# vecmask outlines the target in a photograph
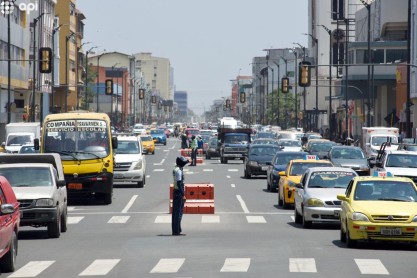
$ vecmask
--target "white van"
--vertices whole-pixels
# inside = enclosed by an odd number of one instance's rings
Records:
[[[145,186],[146,168],[146,159],[142,152],[142,147],[141,138],[137,136],[118,136],[118,146],[115,150],[115,164],[113,180],[113,184],[137,184],[137,186],[141,188]]]

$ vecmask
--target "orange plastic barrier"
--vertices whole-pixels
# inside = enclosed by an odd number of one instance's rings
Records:
[[[182,149],[180,150],[181,156],[187,157],[191,157],[191,154],[192,150],[190,149]],[[197,157],[203,157],[203,151],[202,149],[198,149],[197,152]]]
[[[199,184],[185,184],[185,191],[186,201],[184,205],[184,209],[183,214],[215,214],[214,195],[214,185],[207,183],[201,183]],[[170,201],[169,210],[172,214],[173,190],[173,184],[170,184]]]
[[[201,157],[197,157],[197,164],[202,164],[203,162],[203,158]],[[186,160],[187,158],[190,162],[191,164],[191,159],[192,161],[191,157],[186,157]]]

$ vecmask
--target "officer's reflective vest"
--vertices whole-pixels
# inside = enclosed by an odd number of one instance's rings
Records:
[[[192,140],[191,144],[190,148],[191,146],[191,149],[193,149],[197,148],[197,139],[193,139],[195,140]]]
[[[176,166],[173,171],[173,182],[174,188],[175,190],[179,190],[179,188],[177,182],[176,173],[179,171],[181,171],[180,167]],[[183,175],[182,178],[183,180]]]

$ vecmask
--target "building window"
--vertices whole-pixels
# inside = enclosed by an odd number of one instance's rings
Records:
[[[69,8],[71,17],[73,15],[75,15],[75,4],[71,2],[70,3],[70,7]]]
[[[157,74],[155,72],[154,75],[155,79],[157,76]]]
[[[70,60],[70,71],[75,72],[75,62],[72,60]]]
[[[387,49],[386,52],[386,63],[394,63],[403,62],[407,61],[407,57],[408,57],[406,49]]]

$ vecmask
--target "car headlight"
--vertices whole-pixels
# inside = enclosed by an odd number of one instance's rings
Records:
[[[295,187],[296,183],[292,181],[288,180],[287,183],[288,186],[291,187]]]
[[[254,161],[249,161],[248,165],[249,164],[251,166],[258,166],[258,162]]]
[[[414,217],[412,221],[413,222],[417,222],[417,215],[415,216]]]
[[[38,199],[36,202],[35,206],[40,207],[51,207],[55,204],[54,203],[53,199]]]
[[[357,212],[353,212],[351,216],[351,220],[356,221],[370,222],[368,217],[365,214]]]
[[[135,170],[141,170],[143,165],[142,159],[141,159],[137,162],[136,162],[135,166],[132,168]]]
[[[322,207],[324,206],[324,202],[322,200],[315,198],[311,198],[307,200],[307,206],[316,207]]]

